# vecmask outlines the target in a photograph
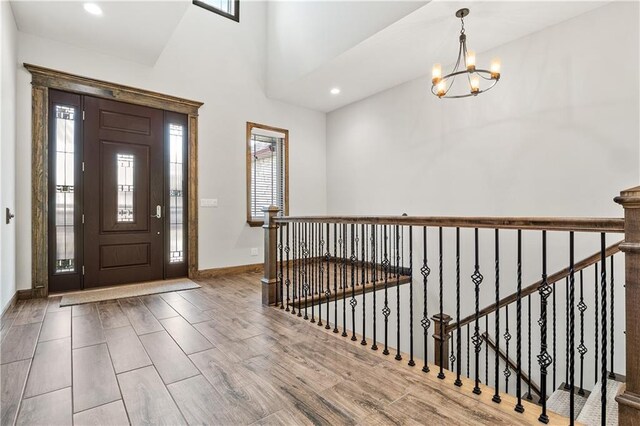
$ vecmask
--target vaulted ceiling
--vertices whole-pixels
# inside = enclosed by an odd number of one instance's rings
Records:
[[[446,63],[455,59],[460,21],[454,17],[455,11],[464,6],[472,10],[465,23],[469,46],[479,53],[479,64],[490,59],[482,57],[482,52],[569,19],[603,5],[609,1],[473,1],[460,2],[440,0],[422,1],[272,1],[266,9],[266,59],[267,77],[264,90],[269,97],[320,111],[330,111],[407,81],[429,73],[431,65],[436,62]],[[105,54],[134,61],[153,67],[181,21],[187,9],[193,6],[190,0],[170,1],[121,1],[99,2],[105,14],[97,19],[84,11],[81,2],[53,1],[12,1],[12,8],[20,31],[90,49]],[[221,19],[212,19],[210,25],[238,25]],[[333,95],[328,91],[336,86],[341,89],[340,95]],[[505,71],[510,64],[503,64]]]

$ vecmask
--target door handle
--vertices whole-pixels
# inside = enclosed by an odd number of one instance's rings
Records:
[[[162,217],[162,207],[159,205],[157,205],[156,208],[156,214],[150,216],[153,218],[161,219]]]

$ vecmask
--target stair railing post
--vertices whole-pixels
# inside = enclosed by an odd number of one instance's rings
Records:
[[[434,340],[434,364],[439,367],[441,366],[446,369],[449,369],[449,346],[450,334],[446,331],[448,326],[452,319],[448,314],[442,314],[442,319],[439,312],[432,317],[434,328],[434,332],[433,336]],[[441,330],[444,330],[444,336],[441,336]],[[443,346],[441,351],[441,345]],[[440,357],[442,352],[442,358]]]
[[[620,244],[620,249],[625,255],[625,286],[626,338],[626,387],[623,393],[616,398],[619,405],[619,425],[640,425],[640,329],[638,325],[640,321],[640,186],[620,192],[620,196],[615,198],[615,202],[622,205],[624,209],[625,227],[625,233],[624,242]]]
[[[264,231],[264,274],[261,280],[262,294],[262,305],[271,305],[276,303],[277,279],[277,225],[275,222],[275,218],[280,210],[277,206],[270,206],[262,209],[265,215],[263,227]]]

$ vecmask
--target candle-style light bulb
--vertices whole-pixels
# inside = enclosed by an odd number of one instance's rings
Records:
[[[500,77],[500,68],[501,64],[499,59],[495,57],[492,61],[490,70],[491,76],[491,78],[495,79],[499,79]]]
[[[470,80],[471,88],[471,93],[476,94],[478,93],[480,89],[480,85],[479,78],[477,75],[473,75]]]
[[[439,83],[441,79],[442,75],[442,71],[441,64],[437,63],[438,64],[434,64],[432,71],[432,83],[435,85]]]
[[[466,61],[467,69],[471,71],[475,70],[476,66],[476,56],[474,51],[470,50],[468,51],[467,52]]]
[[[437,84],[436,89],[437,87],[437,96],[441,97],[445,95],[446,93],[446,81],[442,80]]]

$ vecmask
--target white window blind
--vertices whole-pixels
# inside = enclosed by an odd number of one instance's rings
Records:
[[[280,215],[285,211],[285,154],[285,138],[255,134],[251,133],[251,165],[250,208],[252,220],[262,220],[264,216],[263,208],[274,205],[280,208]]]

